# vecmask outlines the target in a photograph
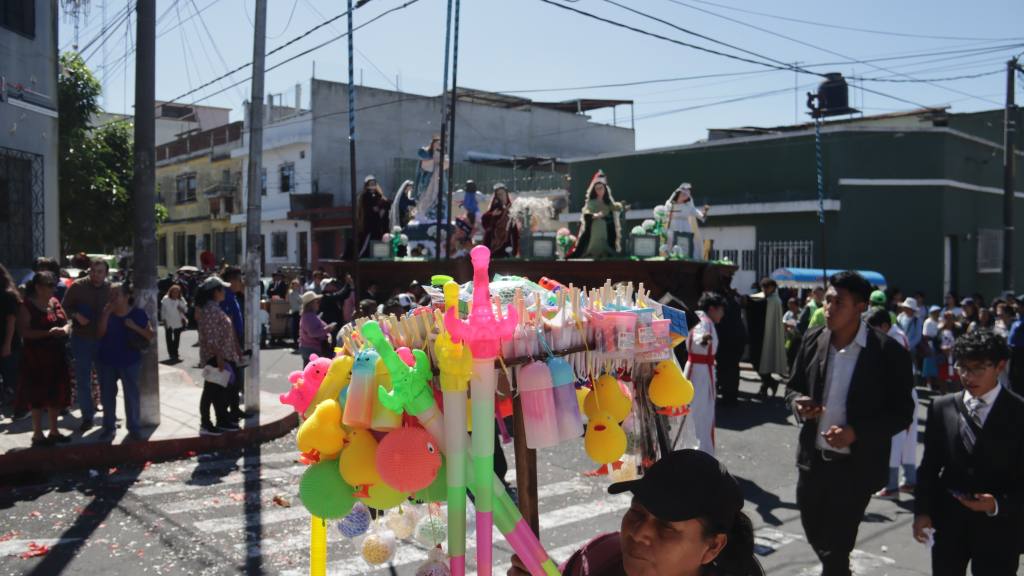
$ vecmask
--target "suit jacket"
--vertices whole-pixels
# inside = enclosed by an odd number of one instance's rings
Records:
[[[963,391],[935,398],[929,410],[925,434],[925,453],[919,469],[915,494],[915,514],[930,514],[940,523],[945,507],[951,504],[959,505],[950,494],[950,490],[968,493],[991,493],[996,497],[998,504],[998,516],[1017,517],[1013,525],[1019,527],[1024,519],[1024,425],[1024,399],[1004,387],[991,407],[981,432],[977,437],[973,453],[968,453],[960,435],[960,410],[966,410],[963,404]]]
[[[913,379],[910,355],[900,344],[875,330],[868,328],[865,348],[861,350],[851,380],[846,401],[847,424],[855,430],[856,440],[850,447],[855,472],[854,483],[858,489],[874,491],[884,487],[888,478],[888,463],[892,436],[904,429],[913,421],[916,407],[912,397]],[[790,405],[800,395],[821,398],[823,404],[831,333],[827,327],[816,327],[806,334],[800,345],[787,387]],[[809,469],[815,455],[818,432],[818,420],[804,421],[799,434],[797,465],[804,469]]]

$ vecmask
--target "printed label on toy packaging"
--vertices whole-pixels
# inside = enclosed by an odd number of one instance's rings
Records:
[[[640,326],[637,330],[637,339],[640,344],[643,345],[654,343],[656,339],[653,327],[649,326]]]
[[[635,340],[635,334],[630,331],[623,331],[618,333],[617,343],[620,350],[630,350],[634,348]]]

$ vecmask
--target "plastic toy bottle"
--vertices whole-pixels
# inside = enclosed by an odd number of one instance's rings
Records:
[[[374,349],[364,348],[357,353],[343,415],[343,422],[346,426],[358,428],[370,428],[372,424],[374,400],[376,393],[377,386],[375,381],[376,367],[379,355]]]

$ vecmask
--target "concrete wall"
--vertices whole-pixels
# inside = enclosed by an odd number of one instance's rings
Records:
[[[262,166],[267,172],[267,193],[262,200],[263,220],[285,219],[290,208],[290,194],[309,194],[313,192],[311,141],[312,137],[312,115],[308,113],[281,120],[265,127]],[[242,144],[232,152],[232,156],[242,160],[242,206],[247,206],[248,180],[248,170],[247,166],[249,133],[244,132]],[[292,192],[286,193],[280,192],[280,167],[287,162],[293,163],[295,170]],[[236,220],[240,223],[244,222],[244,214]]]
[[[462,161],[468,151],[483,152],[505,155],[535,155],[568,158],[611,152],[633,151],[635,147],[634,132],[630,129],[590,123],[585,116],[539,108],[511,109],[459,102],[457,106],[455,161]],[[442,101],[440,97],[425,97],[360,86],[356,88],[357,130],[357,187],[367,174],[374,174],[390,197],[400,182],[393,179],[394,158],[415,158],[418,149],[428,144],[433,134],[440,132]],[[345,84],[313,79],[311,105],[314,116],[313,137],[313,179],[319,183],[319,192],[333,194],[336,206],[350,204],[347,88]],[[413,178],[415,174],[403,174],[402,178]]]
[[[33,208],[33,256],[59,257],[61,252],[59,242],[59,205],[57,159],[58,130],[57,109],[57,83],[58,71],[57,48],[57,0],[36,0],[35,5],[35,22],[34,37],[25,36],[5,28],[0,28],[0,66],[11,93],[15,84],[20,84],[32,92],[26,92],[23,98],[11,94],[7,102],[0,103],[0,147],[42,157],[41,184],[44,194],[43,203]],[[4,262],[9,265],[28,264],[17,262]]]

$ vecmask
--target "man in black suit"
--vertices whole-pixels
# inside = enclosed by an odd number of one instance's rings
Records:
[[[969,561],[974,575],[1015,575],[1018,567],[1024,512],[1024,399],[999,384],[999,375],[1006,367],[1009,350],[1004,338],[987,330],[978,330],[957,338],[953,352],[964,391],[942,396],[934,400],[929,410],[925,436],[925,453],[919,470],[915,498],[914,537],[923,544],[933,537],[932,556],[933,575],[964,576]]]
[[[911,393],[913,384],[910,355],[899,343],[867,327],[861,317],[868,307],[871,285],[856,272],[846,271],[831,276],[825,298],[826,326],[812,329],[805,336],[796,357],[789,382],[787,400],[801,422],[797,459],[798,470],[797,501],[807,539],[823,564],[822,576],[850,576],[849,556],[854,546],[859,525],[872,494],[887,483],[891,437],[911,423],[915,409]]]

